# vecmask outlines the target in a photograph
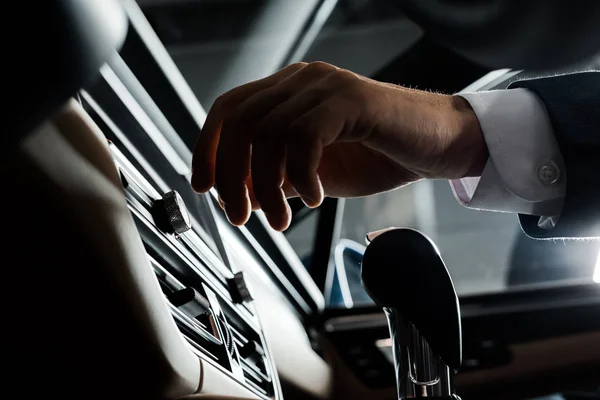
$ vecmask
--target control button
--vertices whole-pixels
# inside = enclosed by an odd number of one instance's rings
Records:
[[[240,356],[247,360],[251,360],[257,362],[261,360],[265,356],[265,352],[262,346],[254,340],[249,340],[245,345],[238,349]]]
[[[191,318],[195,318],[199,316],[210,312],[210,306],[209,301],[205,298],[192,287],[187,287],[185,288],[174,292],[167,296],[168,300],[176,307],[183,311],[187,315]]]
[[[235,273],[234,278],[228,279],[230,293],[234,302],[239,303],[248,302],[253,300],[242,271]]]
[[[191,222],[188,211],[180,195],[175,191],[170,191],[164,195],[162,199],[155,202],[155,220],[159,228],[170,233],[181,234],[191,229]]]
[[[545,185],[551,185],[555,183],[559,180],[560,176],[560,170],[556,164],[553,160],[547,160],[539,167],[538,172],[538,177],[541,183]]]

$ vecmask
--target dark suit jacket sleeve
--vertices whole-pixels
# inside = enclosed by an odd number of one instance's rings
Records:
[[[540,217],[528,215],[520,215],[521,226],[527,235],[536,238],[575,238],[600,237],[600,70],[513,82],[508,88],[525,88],[537,94],[546,106],[566,167],[567,190],[563,208],[558,222],[552,230],[540,229],[537,224]]]

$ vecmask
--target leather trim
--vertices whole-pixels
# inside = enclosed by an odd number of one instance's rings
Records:
[[[14,382],[31,381],[32,370],[37,372],[36,384],[48,394],[56,394],[64,398],[117,398],[134,395],[167,398],[175,398],[196,392],[200,383],[201,364],[180,334],[168,310],[127,206],[117,174],[102,134],[77,103],[72,102],[51,122],[47,122],[23,141],[19,151],[0,170],[2,183],[11,189],[12,195],[0,197],[0,206],[9,211],[4,221],[13,233],[5,238],[6,257],[20,261],[6,272],[7,281],[21,283],[2,295],[20,299],[17,309],[8,317],[14,322],[6,332],[15,351],[15,362],[7,365],[22,365],[23,369],[13,368]],[[35,364],[25,365],[31,360],[36,360]],[[26,295],[18,290],[27,288]]]

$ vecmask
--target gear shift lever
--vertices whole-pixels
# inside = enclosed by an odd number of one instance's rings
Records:
[[[454,386],[454,376],[461,364],[461,330],[459,305],[452,281],[435,245],[430,239],[418,231],[410,229],[393,229],[380,234],[367,246],[362,263],[362,284],[373,300],[383,308],[387,317],[392,341],[399,399],[423,398],[440,399],[457,399]]]

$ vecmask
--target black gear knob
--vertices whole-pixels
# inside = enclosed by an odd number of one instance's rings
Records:
[[[399,399],[418,398],[455,399],[454,375],[460,367],[462,360],[460,315],[458,299],[451,279],[435,244],[424,234],[412,229],[399,228],[386,231],[373,239],[364,253],[361,275],[364,288],[374,301],[383,308],[388,320],[393,347]]]

